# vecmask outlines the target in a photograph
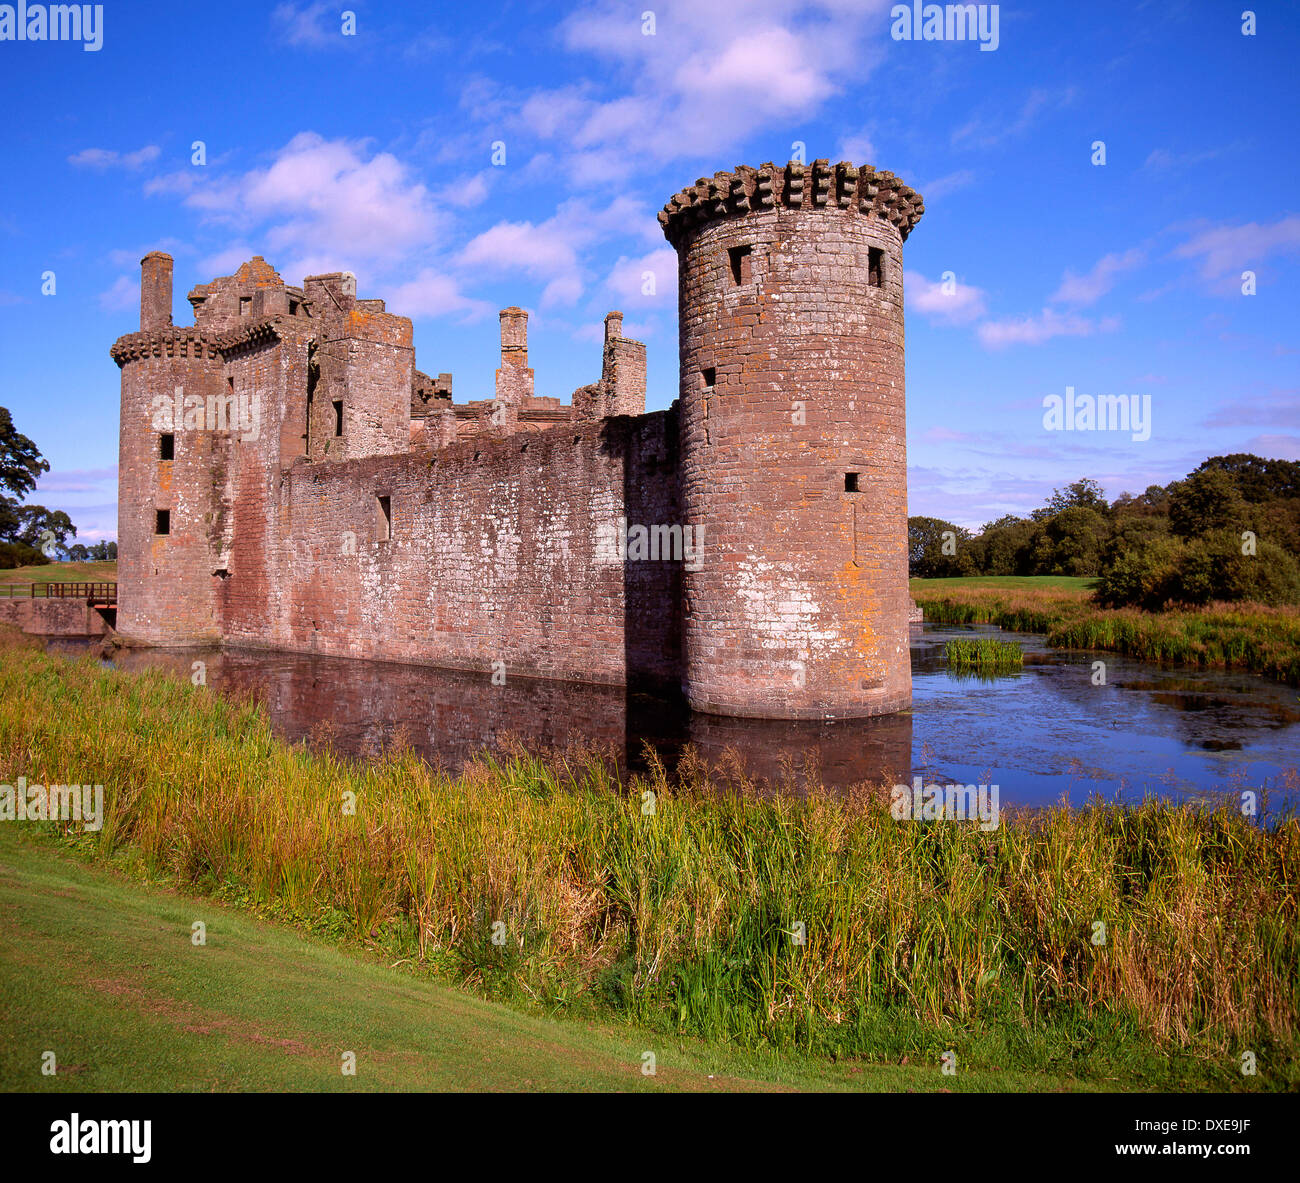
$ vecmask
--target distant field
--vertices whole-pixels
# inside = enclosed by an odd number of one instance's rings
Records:
[[[116,581],[116,560],[57,563],[0,570],[0,584],[22,584],[70,581]]]
[[[1029,577],[980,575],[967,577],[922,579],[916,578],[910,580],[913,598],[917,597],[918,592],[935,595],[954,590],[1034,590],[1065,591],[1081,595],[1091,590],[1096,581],[1094,577],[1041,576]]]

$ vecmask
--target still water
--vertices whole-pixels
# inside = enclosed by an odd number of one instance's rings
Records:
[[[1110,653],[1064,653],[1047,649],[1041,637],[1003,632],[993,626],[913,625],[911,645],[914,695],[912,711],[884,718],[827,723],[729,719],[693,714],[677,703],[623,689],[518,678],[494,687],[487,675],[394,664],[258,651],[131,651],[116,655],[114,664],[127,669],[163,665],[188,679],[194,660],[204,660],[208,685],[222,693],[252,693],[266,704],[275,732],[289,741],[329,739],[337,751],[366,759],[402,741],[450,771],[509,735],[534,748],[594,743],[613,753],[624,767],[644,768],[644,742],[651,743],[671,771],[687,743],[715,765],[740,753],[751,776],[802,788],[813,769],[825,785],[841,788],[858,781],[910,781],[916,774],[938,783],[997,784],[1003,804],[1079,803],[1094,795],[1131,800],[1149,793],[1178,798],[1229,790],[1270,788],[1275,806],[1300,795],[1300,698],[1295,689],[1250,676],[1138,663]],[[949,673],[942,656],[946,638],[992,633],[1020,642],[1026,655],[1023,671],[986,681]],[[1095,685],[1097,660],[1106,662],[1105,685]]]

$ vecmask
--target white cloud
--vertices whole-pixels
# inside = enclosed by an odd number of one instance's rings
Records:
[[[463,320],[475,319],[493,311],[489,302],[468,297],[461,292],[458,283],[454,278],[425,268],[412,280],[387,290],[386,305],[388,311],[415,319],[457,315]]]
[[[937,199],[967,186],[975,180],[975,173],[967,168],[950,173],[921,185],[918,190],[927,202],[933,199]]]
[[[619,257],[606,281],[606,286],[630,306],[640,305],[670,307],[676,299],[677,256],[675,249],[664,247],[637,258]],[[648,294],[645,289],[652,278],[654,291]]]
[[[354,271],[365,265],[381,267],[406,260],[413,248],[427,248],[437,239],[442,220],[428,190],[401,161],[387,152],[368,155],[363,144],[342,139],[330,141],[313,132],[301,132],[282,148],[269,166],[237,176],[198,181],[179,187],[186,204],[211,220],[249,231],[257,227],[266,248],[252,253],[288,255],[289,259],[273,259],[285,274],[295,277],[341,266]],[[145,192],[166,191],[166,178]]]
[[[1086,275],[1078,276],[1067,270],[1060,286],[1055,294],[1050,298],[1052,303],[1065,303],[1077,306],[1091,305],[1111,290],[1118,275],[1139,266],[1145,259],[1145,252],[1137,247],[1121,254],[1106,254]]]
[[[133,152],[121,153],[115,150],[96,148],[88,148],[68,157],[68,162],[75,166],[104,170],[115,167],[134,170],[158,158],[161,150],[157,145],[149,144]]]
[[[290,3],[279,3],[271,12],[272,28],[280,40],[293,47],[318,49],[339,45],[342,32],[341,7],[319,0],[313,3],[301,5]]]
[[[1242,270],[1276,253],[1290,253],[1300,250],[1300,215],[1289,215],[1270,225],[1261,225],[1254,222],[1238,226],[1219,226],[1202,231],[1173,251],[1175,257],[1193,260],[1198,263],[1202,277],[1212,281]]]
[[[908,311],[917,311],[938,322],[950,324],[965,324],[986,314],[985,294],[982,289],[966,284],[956,283],[945,285],[943,280],[932,282],[919,272],[905,271],[904,279]]]
[[[996,349],[1015,344],[1037,345],[1059,336],[1089,336],[1095,333],[1113,331],[1119,327],[1119,320],[1113,317],[1095,321],[1072,314],[1061,314],[1051,309],[1044,309],[1040,314],[1020,319],[1010,319],[999,321],[987,321],[979,325],[977,331],[981,343],[987,348]]]
[[[876,157],[875,145],[865,131],[855,135],[847,136],[841,141],[838,151],[835,155],[835,159],[848,161],[859,165],[868,164],[874,164]]]
[[[500,222],[473,238],[456,257],[457,266],[464,269],[485,270],[501,273],[523,272],[546,285],[541,302],[543,307],[571,304],[585,291],[586,269],[581,257],[586,248],[605,240],[638,232],[644,238],[655,239],[659,226],[641,205],[627,196],[619,196],[603,209],[577,199],[562,204],[551,218],[543,222]]]
[[[112,312],[139,307],[140,291],[138,279],[124,276],[118,278],[110,288],[100,293],[98,300],[104,310]]]
[[[734,0],[726,5],[706,0],[661,0],[652,7],[657,25],[653,36],[644,36],[639,15],[619,0],[595,0],[573,13],[560,28],[565,48],[613,61],[603,74],[618,89],[612,94],[583,85],[534,92],[517,105],[517,125],[540,138],[565,141],[567,173],[575,186],[626,175],[638,162],[711,157],[734,150],[760,130],[780,128],[780,136],[794,138],[791,126],[811,116],[849,82],[861,82],[885,52],[880,34],[888,0]],[[872,155],[858,142],[855,156]]]

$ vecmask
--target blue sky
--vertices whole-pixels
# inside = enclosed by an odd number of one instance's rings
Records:
[[[456,400],[490,396],[497,359],[497,308],[516,303],[531,309],[530,346],[538,393],[563,397],[598,375],[601,317],[616,306],[649,349],[649,408],[667,407],[677,386],[675,265],[654,216],[675,190],[721,168],[789,159],[798,140],[811,158],[848,159],[893,171],[924,194],[927,212],[905,247],[910,510],[971,525],[1038,506],[1053,487],[1091,475],[1112,495],[1180,477],[1208,455],[1241,450],[1300,459],[1300,81],[1300,5],[1257,3],[1255,35],[1242,35],[1244,1],[1000,4],[999,44],[891,39],[891,4],[859,0],[603,0],[574,4],[237,3],[159,6],[108,0],[98,52],[74,44],[0,41],[0,100],[6,113],[0,159],[0,400],[53,464],[34,499],[71,514],[83,541],[114,536],[119,376],[107,348],[138,324],[138,259],[156,247],[176,256],[175,320],[189,323],[188,289],[262,253],[293,284],[308,273],[344,269],[357,273],[359,291],[414,319],[418,367],[454,373]],[[1150,396],[1151,436],[1043,429],[1043,398],[1071,387],[1081,394]],[[1255,272],[1256,294],[1242,294],[1243,271]],[[192,164],[193,142],[204,141],[206,165]],[[655,295],[642,294],[644,272],[657,275]],[[343,12],[355,13],[355,35],[343,35]],[[46,271],[55,272],[55,295],[40,292]],[[505,144],[505,164],[492,164],[493,142]]]

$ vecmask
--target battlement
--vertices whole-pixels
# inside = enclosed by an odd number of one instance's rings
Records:
[[[794,209],[838,208],[878,217],[895,226],[904,241],[925,212],[922,197],[890,172],[844,162],[832,165],[824,158],[807,165],[794,161],[780,167],[768,161],[758,168],[742,165],[730,172],[718,172],[675,194],[657,216],[667,239],[675,248],[699,225],[714,220],[744,216],[754,211],[779,208]]]
[[[122,336],[110,347],[110,355],[120,368],[130,362],[146,358],[177,357],[198,359],[221,360],[242,347],[255,347],[277,340],[280,335],[274,319],[263,319],[234,329],[212,331],[199,326],[173,326],[136,332]]]

